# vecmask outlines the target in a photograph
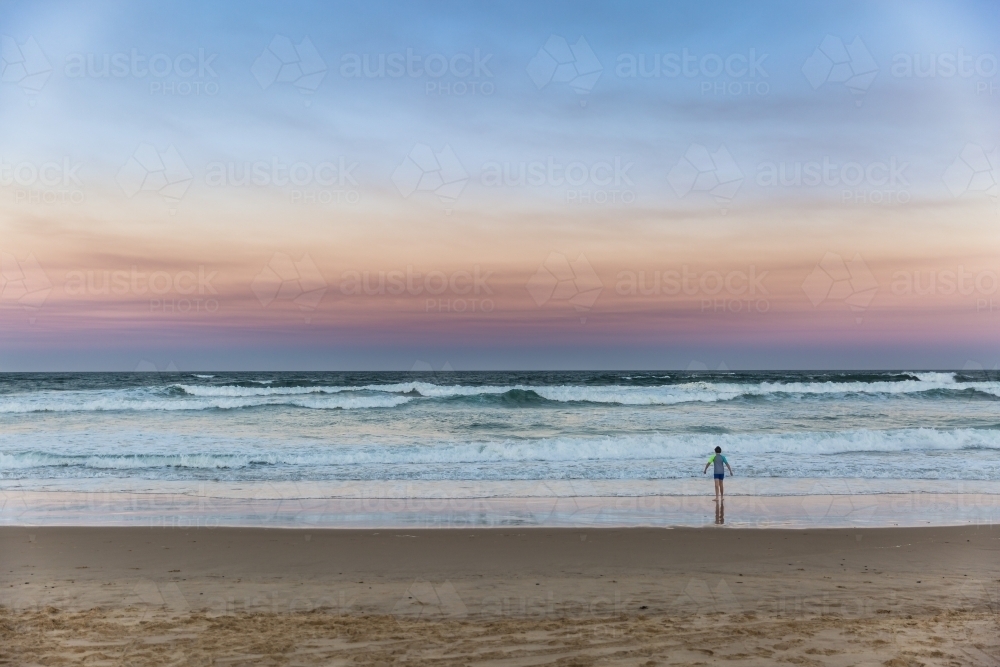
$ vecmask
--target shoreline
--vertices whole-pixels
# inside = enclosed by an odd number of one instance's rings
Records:
[[[0,488],[0,526],[73,526],[353,528],[474,528],[519,526],[552,527],[688,527],[720,524],[737,528],[807,528],[983,525],[1000,523],[1000,484],[980,483],[974,492],[932,490],[878,493],[853,492],[857,485],[827,483],[823,489],[842,492],[789,495],[727,494],[721,517],[710,492],[697,495],[553,495],[560,489],[551,483],[533,485],[534,495],[500,497],[471,495],[467,490],[453,495],[413,494],[413,485],[343,485],[340,496],[329,496],[334,485],[310,484],[317,495],[304,495],[305,485],[278,485],[266,483],[238,489],[239,495],[225,493],[226,485],[167,493],[111,490],[45,491]],[[564,491],[597,491],[593,484],[562,487]],[[395,492],[377,495],[380,489]]]

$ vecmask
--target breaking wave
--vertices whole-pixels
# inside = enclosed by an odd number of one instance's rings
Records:
[[[638,435],[583,438],[565,437],[520,440],[512,439],[475,442],[440,442],[390,446],[365,444],[316,446],[247,452],[133,453],[81,454],[77,455],[40,451],[0,453],[0,471],[46,467],[79,467],[95,469],[146,469],[169,468],[222,469],[280,465],[301,467],[376,465],[603,462],[647,460],[698,462],[717,445],[744,458],[755,455],[823,455],[856,453],[881,454],[1000,450],[1000,430],[982,429],[961,429],[941,430],[919,429],[861,430],[829,433]]]
[[[739,382],[688,379],[674,384],[448,384],[424,381],[356,385],[291,383],[275,386],[272,380],[252,380],[223,384],[200,384],[182,383],[121,389],[65,390],[46,390],[0,394],[0,413],[92,411],[150,411],[231,409],[284,406],[318,409],[358,409],[399,407],[416,399],[485,402],[491,402],[513,407],[525,407],[568,403],[647,406],[718,402],[752,398],[775,400],[856,395],[886,396],[901,395],[966,395],[989,399],[1000,398],[999,381],[958,379],[955,373],[902,373],[889,380],[881,376],[844,381],[778,380]]]
[[[174,411],[227,410],[273,406],[285,406],[319,410],[391,408],[410,402],[410,397],[394,395],[351,395],[329,396],[301,395],[253,396],[220,396],[209,398],[155,396],[145,393],[113,391],[109,392],[50,392],[34,394],[4,396],[0,401],[0,413],[72,412],[121,411]]]

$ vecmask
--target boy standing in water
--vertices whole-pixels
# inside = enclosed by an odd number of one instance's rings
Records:
[[[716,446],[714,454],[707,460],[703,474],[707,472],[709,466],[714,464],[715,495],[720,500],[724,495],[724,488],[723,483],[725,475],[724,465],[729,471],[731,477],[733,472],[726,458],[722,453],[721,447]]]

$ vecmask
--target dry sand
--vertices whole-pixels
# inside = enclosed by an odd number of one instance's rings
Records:
[[[800,530],[730,529],[621,529],[337,530],[2,527],[0,540],[0,665],[337,665],[341,664],[568,665],[765,665],[1000,665],[1000,528],[973,527]]]

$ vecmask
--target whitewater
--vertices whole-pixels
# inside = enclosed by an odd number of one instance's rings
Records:
[[[0,484],[7,490],[99,481],[104,485],[207,483],[417,482],[438,484],[615,481],[626,485],[702,479],[703,463],[716,445],[723,448],[741,480],[883,480],[920,490],[922,482],[1000,482],[1000,378],[990,371],[692,373],[673,372],[226,373],[208,370],[188,373],[9,374],[0,376]]]

